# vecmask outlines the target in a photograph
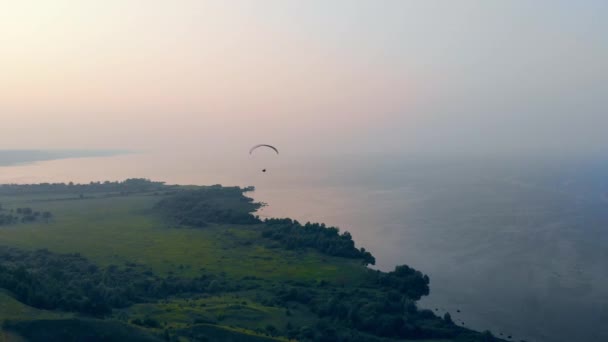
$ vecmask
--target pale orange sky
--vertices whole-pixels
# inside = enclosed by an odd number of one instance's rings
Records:
[[[197,144],[200,135],[217,133],[218,128],[226,135],[259,129],[262,136],[285,128],[308,130],[328,125],[353,130],[372,115],[379,118],[393,106],[407,101],[407,75],[402,71],[394,72],[363,56],[349,55],[338,47],[329,46],[294,32],[277,30],[251,11],[250,5],[228,6],[221,2],[203,3],[196,1],[179,3],[140,1],[61,1],[14,2],[2,5],[1,25],[3,48],[0,60],[3,77],[0,99],[3,121],[10,122],[15,131],[1,137],[3,145],[11,147],[70,147],[76,144],[86,147],[154,148],[166,144],[157,137],[167,137],[170,144]],[[278,131],[277,139],[288,137]]]
[[[460,140],[466,148],[481,144],[469,134],[484,129],[500,130],[511,127],[501,144],[508,144],[518,126],[546,127],[547,120],[557,125],[546,132],[528,128],[524,141],[531,142],[540,137],[547,146],[553,146],[558,133],[579,123],[571,114],[557,111],[586,105],[590,120],[600,120],[606,104],[593,94],[607,75],[605,39],[588,15],[598,12],[593,7],[555,5],[555,11],[542,18],[531,15],[543,7],[521,3],[505,5],[500,2],[464,1],[455,6],[439,2],[309,1],[111,1],[29,0],[0,2],[0,113],[3,126],[0,148],[117,148],[150,149],[216,145],[234,147],[264,140],[299,149],[306,138],[315,149],[331,144],[339,149],[376,142],[394,146],[426,146],[437,139]],[[575,142],[583,147],[603,142],[594,124],[581,128],[591,140]],[[571,95],[571,103],[558,103],[564,94]]]

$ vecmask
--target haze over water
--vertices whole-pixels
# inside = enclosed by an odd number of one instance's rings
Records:
[[[431,295],[420,304],[441,314],[449,310],[457,323],[481,330],[487,329],[529,341],[599,340],[608,338],[608,331],[603,324],[608,317],[608,254],[605,248],[608,237],[608,179],[608,162],[577,160],[504,160],[474,159],[463,161],[413,158],[367,157],[297,157],[286,152],[280,157],[269,155],[249,156],[245,147],[242,156],[231,160],[209,158],[195,153],[168,154],[162,153],[133,154],[99,158],[64,159],[0,168],[0,183],[17,183],[122,180],[128,177],[142,177],[182,184],[255,185],[257,190],[252,195],[256,200],[268,203],[259,213],[262,217],[289,217],[303,221],[323,222],[351,232],[357,244],[370,250],[377,257],[377,267],[387,271],[399,264],[408,264],[431,276]],[[261,167],[269,168],[267,173],[261,173]]]

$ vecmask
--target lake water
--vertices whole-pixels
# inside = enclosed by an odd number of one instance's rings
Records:
[[[366,157],[305,157],[265,155],[226,157],[181,153],[146,153],[88,158],[63,159],[0,167],[0,183],[83,182],[143,177],[178,184],[255,185],[257,190],[252,195],[255,199],[270,204],[259,212],[262,217],[290,217],[298,220],[323,222],[351,232],[359,246],[363,246],[376,256],[378,269],[389,270],[399,264],[407,264],[421,270],[431,277],[431,295],[420,304],[441,314],[449,310],[456,322],[480,330],[488,329],[497,334],[512,335],[515,341],[608,341],[608,235],[608,163],[599,161],[553,161],[427,160],[418,158]]]

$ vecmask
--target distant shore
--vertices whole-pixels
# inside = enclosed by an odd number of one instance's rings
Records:
[[[64,159],[74,158],[107,157],[135,153],[134,151],[122,150],[37,150],[33,149],[23,150],[8,150],[0,150],[0,167],[5,166],[10,166],[27,164],[45,161]]]

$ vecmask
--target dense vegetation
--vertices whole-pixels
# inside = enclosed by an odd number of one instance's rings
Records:
[[[228,187],[212,186],[195,190],[181,191],[160,201],[157,206],[158,210],[178,224],[202,228],[211,223],[234,224],[257,224],[262,223],[253,213],[262,205],[243,195],[244,191],[249,191],[253,188],[242,189],[237,187]],[[350,233],[346,232],[339,234],[339,229],[335,227],[327,227],[323,224],[309,223],[302,225],[297,221],[287,219],[268,219],[264,221],[264,226],[261,230],[263,237],[280,242],[280,246],[289,249],[302,249],[311,248],[328,255],[362,260],[366,264],[375,264],[375,258],[363,248],[357,249]]]
[[[418,310],[415,301],[428,292],[428,277],[406,266],[399,266],[392,272],[368,271],[364,282],[355,287],[325,282],[288,282],[277,284],[269,284],[255,279],[227,280],[217,276],[208,275],[187,279],[171,276],[163,278],[138,265],[112,266],[101,268],[77,254],[57,254],[44,250],[30,252],[4,247],[0,251],[0,287],[10,290],[18,300],[37,308],[70,311],[95,317],[103,317],[111,314],[113,309],[125,308],[135,303],[152,302],[178,295],[215,295],[223,293],[235,293],[255,289],[268,306],[284,307],[288,311],[292,305],[302,305],[319,317],[313,328],[286,326],[285,330],[270,326],[261,332],[276,335],[284,335],[301,340],[334,341],[369,340],[370,336],[402,338],[456,338],[460,336],[475,336],[473,332],[457,327],[452,323],[434,316],[431,312]],[[134,325],[150,328],[161,328],[161,322],[151,318],[131,320]],[[192,327],[195,332],[200,327]]]
[[[87,184],[76,184],[72,182],[66,183],[51,183],[29,184],[22,185],[20,184],[0,184],[0,195],[17,195],[26,193],[75,194],[81,195],[85,193],[89,194],[102,193],[115,193],[126,194],[156,191],[167,191],[173,187],[165,186],[163,182],[154,182],[146,179],[134,178],[119,182],[112,182],[108,181],[102,182],[91,182]]]
[[[302,226],[297,220],[286,219],[271,219],[265,220],[266,226],[263,231],[262,235],[267,238],[281,242],[281,245],[288,249],[310,248],[315,249],[322,253],[335,256],[358,259],[362,259],[365,264],[375,265],[375,258],[367,251],[363,248],[357,249],[350,233],[346,232],[340,235],[337,227],[327,227],[323,224],[313,223],[309,222]]]
[[[259,219],[251,214],[260,207],[260,204],[256,203],[250,198],[243,196],[244,189],[237,187],[231,187],[211,186],[199,189],[187,191],[181,191],[169,198],[161,200],[158,204],[157,207],[162,213],[173,220],[178,224],[197,227],[204,227],[210,223],[251,224],[260,223]]]
[[[13,224],[20,223],[25,223],[39,221],[43,221],[47,222],[52,218],[52,214],[48,211],[40,212],[42,211],[36,211],[31,208],[27,207],[8,210],[4,210],[0,203],[0,226]]]
[[[0,286],[14,293],[17,299],[36,308],[44,309],[70,311],[96,316],[108,315],[113,308],[122,308],[140,302],[151,301],[158,298],[163,298],[180,293],[213,292],[213,288],[226,288],[226,284],[217,277],[210,275],[202,275],[196,278],[186,279],[171,276],[162,279],[149,270],[132,263],[119,267],[113,264],[102,269],[79,254],[55,254],[43,249],[31,252],[11,248],[0,247]]]
[[[40,232],[32,222],[21,223],[3,235],[10,241],[21,241],[22,248],[11,246],[0,247],[0,288],[7,290],[20,302],[45,312],[72,313],[78,316],[40,319],[4,316],[4,329],[33,341],[60,340],[110,340],[271,341],[281,337],[303,341],[384,341],[410,339],[425,341],[498,341],[489,333],[481,334],[455,325],[449,314],[439,318],[431,311],[418,309],[416,301],[429,293],[429,277],[405,265],[397,266],[391,273],[372,270],[363,265],[375,263],[373,256],[362,248],[357,248],[350,234],[322,224],[301,223],[288,219],[260,220],[252,213],[261,206],[243,194],[253,188],[211,186],[207,187],[178,187],[140,180],[129,180],[121,183],[94,183],[90,185],[46,185],[10,186],[11,191],[42,193],[45,199],[39,203],[30,198],[12,200],[11,194],[3,194],[4,211],[24,213],[24,203],[34,203],[27,213],[40,211],[39,204],[58,212],[53,220],[44,226],[44,235],[62,231],[67,224],[83,227],[77,244],[65,244],[62,236],[52,244],[49,239],[31,240]],[[148,248],[155,238],[181,242],[180,249],[213,249],[213,253],[200,254],[212,259],[193,262],[175,256],[182,252],[175,248],[165,249],[151,248],[148,255],[132,248]],[[108,229],[108,215],[119,215],[119,219],[130,222],[122,230],[135,229],[143,234],[154,234],[151,239],[136,234],[108,240],[101,234]],[[88,246],[97,250],[90,251],[80,246],[86,241],[93,241]],[[227,259],[240,254],[250,260]],[[200,235],[213,240],[201,245]],[[55,252],[51,247],[73,252]],[[233,260],[228,264],[222,264],[222,260]],[[241,263],[251,268],[238,267]]]

